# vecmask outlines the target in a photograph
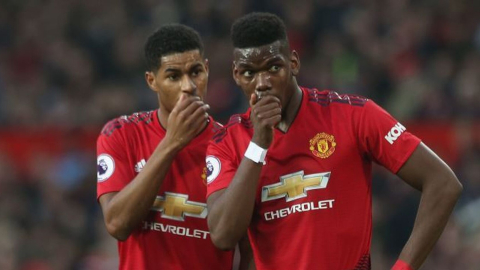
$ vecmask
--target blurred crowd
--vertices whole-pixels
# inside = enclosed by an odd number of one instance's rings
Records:
[[[179,22],[189,25],[199,31],[205,43],[205,55],[211,64],[207,100],[211,107],[211,115],[224,124],[231,114],[242,112],[248,105],[231,77],[232,46],[229,37],[230,24],[237,18],[250,11],[267,11],[276,13],[286,21],[291,47],[299,52],[302,67],[298,80],[302,86],[336,90],[341,93],[354,93],[373,99],[408,127],[417,127],[418,134],[428,145],[430,137],[435,150],[447,161],[464,185],[464,192],[444,233],[422,269],[449,270],[480,270],[480,94],[480,0],[305,0],[299,1],[277,0],[133,0],[0,0],[0,172],[0,269],[9,270],[113,269],[117,266],[116,243],[106,232],[96,197],[95,154],[95,138],[104,124],[113,117],[158,108],[157,100],[146,84],[144,78],[143,45],[149,34],[164,23]],[[411,231],[420,194],[378,166],[373,180],[374,230],[372,245],[372,269],[387,269],[395,260]]]

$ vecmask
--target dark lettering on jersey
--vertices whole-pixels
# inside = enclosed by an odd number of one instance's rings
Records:
[[[347,104],[353,106],[358,106],[362,107],[366,103],[368,99],[361,96],[349,94],[338,94],[337,92],[331,91],[325,92],[321,92],[316,89],[308,89],[309,101],[314,102],[322,106],[327,106],[333,103],[338,103]]]
[[[138,112],[133,114],[129,116],[122,116],[118,118],[112,120],[107,123],[102,130],[101,133],[106,136],[111,136],[114,131],[123,127],[124,125],[133,123],[134,124],[138,124],[142,122],[149,124],[152,122],[152,113],[156,112],[154,111],[149,111],[147,112]]]
[[[254,128],[253,127],[253,126],[250,119],[242,116],[243,115],[238,114],[231,116],[228,123],[224,126],[218,129],[213,136],[212,139],[215,143],[220,143],[227,134],[229,126],[230,127],[237,124],[242,124],[245,128],[250,129]]]

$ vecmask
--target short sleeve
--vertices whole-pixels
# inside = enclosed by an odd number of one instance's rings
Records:
[[[109,135],[101,134],[97,140],[97,201],[104,193],[117,192],[124,188],[134,177],[133,173],[129,166],[127,151],[120,135],[118,132]]]
[[[392,172],[396,174],[420,143],[420,139],[412,134],[399,122],[383,109],[372,101],[368,100],[362,108],[358,115],[357,124],[358,136],[360,147],[365,154],[372,159]]]
[[[224,140],[218,143],[218,144],[212,140],[209,144],[206,155],[207,181],[207,193],[206,197],[219,190],[227,188],[231,182],[235,174],[238,167],[238,161],[236,161],[234,151],[228,151],[229,147],[227,147]]]

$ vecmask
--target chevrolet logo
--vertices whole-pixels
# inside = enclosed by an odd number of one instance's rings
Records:
[[[285,197],[287,202],[302,198],[307,196],[307,191],[309,190],[326,188],[331,174],[330,172],[313,174],[308,175],[304,176],[304,171],[301,171],[286,175],[280,177],[281,182],[266,186],[263,187],[262,192],[262,202],[273,200]]]
[[[207,214],[207,206],[205,203],[201,203],[192,201],[188,201],[188,195],[168,192],[165,192],[165,197],[157,196],[151,210],[157,211],[162,213],[160,217],[170,219],[181,221],[185,221],[185,216],[189,216],[199,218],[206,218]]]

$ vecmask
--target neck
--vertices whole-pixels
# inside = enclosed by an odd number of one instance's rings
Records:
[[[162,108],[161,108],[157,111],[158,115],[158,118],[161,126],[166,130],[167,130],[167,125],[168,121],[169,113],[167,112]]]
[[[289,128],[294,120],[297,114],[301,104],[302,98],[302,92],[298,85],[295,82],[294,86],[294,90],[290,100],[286,106],[285,110],[282,114],[282,119],[278,125],[277,124],[277,129],[281,130],[283,132],[287,132]]]

